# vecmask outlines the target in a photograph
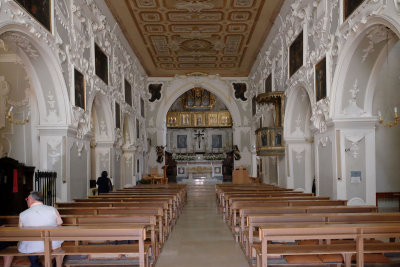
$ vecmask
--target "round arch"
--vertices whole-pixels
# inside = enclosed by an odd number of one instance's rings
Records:
[[[400,35],[400,22],[387,17],[381,16],[383,17],[372,17],[360,28],[358,32],[353,35],[350,35],[344,44],[339,56],[334,74],[330,95],[331,103],[330,111],[331,117],[343,116],[342,111],[343,111],[346,99],[346,93],[353,84],[350,85],[346,84],[348,76],[349,77],[355,74],[350,70],[352,61],[359,55],[356,55],[356,50],[360,51],[360,46],[367,36],[370,30],[377,26],[382,26],[386,27],[394,33],[399,39]],[[359,102],[363,104],[363,111],[371,114],[372,101],[375,88],[376,77],[379,75],[383,56],[380,52],[374,62],[374,66],[372,66],[366,71],[370,71],[368,80],[365,85],[360,88],[364,88],[363,93],[363,99]],[[381,48],[380,51],[384,48]]]
[[[40,125],[67,125],[71,123],[71,110],[69,106],[69,100],[68,91],[64,79],[61,68],[58,61],[58,56],[52,53],[52,49],[46,42],[38,40],[38,38],[24,26],[9,23],[5,22],[0,25],[0,38],[5,40],[21,58],[26,68],[27,73],[30,77],[32,82],[33,88],[37,97],[39,114],[39,121]]]
[[[96,141],[110,141],[110,142],[114,140],[114,122],[113,113],[111,109],[111,105],[108,98],[100,93],[95,94],[89,101],[88,106],[88,110],[90,110],[90,114],[93,121],[95,127],[94,132],[95,130]]]
[[[228,109],[231,115],[233,124],[235,126],[240,126],[241,124],[240,113],[236,103],[234,103],[233,99],[229,99],[226,94],[224,94],[223,90],[216,87],[212,84],[208,82],[194,83],[196,82],[188,82],[183,85],[177,88],[173,91],[166,95],[167,98],[165,103],[161,107],[158,112],[156,125],[160,125],[166,126],[166,115],[168,111],[177,98],[181,96],[182,94],[196,86],[196,87],[201,86],[215,95],[223,102]],[[228,85],[224,88],[225,92],[229,90]],[[165,90],[168,91],[168,88]]]
[[[290,137],[295,130],[296,130],[295,123],[298,118],[294,115],[300,114],[298,109],[302,109],[300,108],[303,107],[303,113],[306,113],[303,123],[303,133],[307,135],[307,129],[309,129],[310,122],[309,119],[311,116],[311,106],[313,102],[312,96],[310,94],[308,89],[307,91],[307,86],[303,83],[289,89],[289,93],[287,97],[287,100],[285,112],[284,129],[284,134],[285,138]],[[307,103],[305,101],[308,99]],[[308,120],[306,119],[308,116]]]

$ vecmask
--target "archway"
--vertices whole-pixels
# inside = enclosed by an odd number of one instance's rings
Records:
[[[351,38],[345,43],[338,61],[338,66],[334,78],[331,95],[333,101],[331,109],[334,119],[342,120],[342,127],[336,130],[337,161],[337,177],[342,178],[336,184],[338,197],[353,200],[362,201],[369,204],[375,204],[376,191],[400,191],[400,186],[394,174],[400,171],[395,159],[400,155],[394,148],[399,145],[398,138],[400,132],[398,127],[388,129],[378,123],[378,111],[382,111],[382,117],[386,120],[392,120],[394,112],[394,107],[400,105],[400,96],[398,88],[398,74],[399,68],[398,64],[399,52],[399,31],[393,23],[380,18],[372,18]]]
[[[69,183],[62,183],[68,179],[68,167],[64,165],[63,151],[65,151],[65,144],[62,136],[67,134],[59,130],[65,128],[71,121],[71,115],[68,106],[68,95],[61,69],[54,54],[48,44],[40,40],[28,29],[19,25],[11,24],[3,24],[0,28],[0,36],[2,49],[7,47],[11,50],[3,52],[3,59],[7,58],[14,66],[9,65],[10,70],[17,65],[23,66],[20,71],[6,76],[15,78],[19,72],[19,84],[11,82],[12,91],[1,96],[4,105],[0,111],[0,116],[4,118],[12,105],[11,118],[15,121],[24,121],[28,116],[30,121],[17,130],[14,122],[12,126],[12,140],[2,147],[7,154],[30,166],[32,165],[41,170],[49,170],[57,172],[59,177],[56,181],[56,198],[61,199],[67,199],[69,194]],[[53,134],[55,129],[58,129],[57,135]]]
[[[314,171],[313,139],[313,135],[310,128],[310,120],[312,113],[310,96],[304,86],[298,86],[290,90],[287,102],[285,116],[284,138],[287,145],[286,157],[287,173],[287,187],[292,188],[306,192],[311,192],[313,183]]]
[[[204,88],[196,86],[180,95],[172,105],[166,116],[167,134],[166,146],[168,151],[166,158],[166,163],[168,166],[167,173],[171,174],[167,179],[179,182],[188,179],[192,181],[197,178],[199,182],[210,181],[210,177],[215,181],[217,180],[232,181],[233,157],[233,143],[232,120],[231,115],[227,108],[221,100],[213,94]],[[177,177],[175,178],[173,174],[177,173]]]
[[[122,178],[121,183],[122,187],[128,187],[136,184],[136,176],[134,172],[135,168],[134,169],[135,163],[135,135],[132,118],[130,116],[126,115],[124,119],[123,128],[123,137],[124,143],[122,147]]]
[[[113,142],[113,133],[114,125],[112,117],[112,113],[108,99],[104,95],[97,94],[90,103],[89,107],[91,111],[91,125],[92,129],[91,146],[91,165],[91,180],[97,180],[97,177],[99,177],[102,171],[107,171],[110,177],[112,169],[111,157]]]

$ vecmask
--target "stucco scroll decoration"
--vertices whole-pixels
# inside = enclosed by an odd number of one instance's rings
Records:
[[[397,11],[400,12],[400,0],[394,0],[394,3]]]
[[[315,128],[319,129],[320,134],[326,132],[327,128],[327,124],[326,122],[329,116],[329,110],[330,102],[329,98],[325,98],[313,105],[312,112],[311,120]]]
[[[89,112],[82,109],[76,106],[72,107],[73,120],[72,122],[73,126],[77,128],[77,138],[82,139],[85,137],[85,136],[90,130],[91,129]]]
[[[77,147],[77,151],[78,157],[81,157],[84,146],[84,142],[82,141],[76,141],[75,143]]]
[[[202,10],[207,9],[211,9],[215,6],[214,5],[208,2],[200,1],[187,1],[189,2],[185,2],[177,3],[176,6],[177,9],[185,9],[189,12],[194,13],[200,13]]]
[[[117,128],[115,128],[115,145],[117,148],[121,148],[124,142],[124,141],[121,129]]]
[[[28,39],[20,34],[16,33],[5,33],[3,39],[10,43],[13,43],[22,49],[29,57],[33,59],[37,59],[39,56],[39,54],[37,50],[33,47]]]
[[[6,109],[6,101],[8,97],[8,95],[10,91],[10,87],[9,83],[5,80],[4,76],[0,76],[0,129],[4,127],[5,127],[5,119],[7,110]],[[3,156],[1,155],[0,155],[1,158]]]
[[[60,160],[61,158],[61,138],[54,137],[50,137],[48,140],[47,145],[47,154],[48,156],[51,160],[52,166],[48,166],[51,168],[53,168],[56,162]]]
[[[351,152],[352,157],[354,158],[358,158],[359,152],[359,144],[364,137],[363,135],[359,135],[357,136],[345,136],[346,139],[351,142],[351,145],[345,149],[345,152]]]
[[[356,79],[353,86],[349,91],[350,92],[352,97],[348,100],[348,104],[346,108],[344,109],[343,113],[346,115],[358,116],[364,114],[362,113],[366,113],[357,105],[357,96],[359,92],[358,81],[357,79]]]
[[[367,40],[368,38],[369,42],[368,46],[364,49],[361,51],[363,51],[362,62],[366,62],[365,61],[369,55],[375,51],[374,46],[385,40],[389,40],[393,38],[394,36],[392,35],[394,35],[392,31],[387,29],[385,26],[381,25],[374,27],[373,28],[367,35]]]
[[[299,164],[301,163],[304,157],[305,153],[304,154],[305,148],[303,147],[297,147],[297,146],[293,148],[293,152],[294,151],[296,155],[295,156],[296,159]]]
[[[325,137],[321,137],[319,140],[318,144],[322,146],[323,147],[325,147],[329,144],[327,143],[331,141],[330,140],[328,136],[323,136]]]

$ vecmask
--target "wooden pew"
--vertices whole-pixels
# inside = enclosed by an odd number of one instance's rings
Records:
[[[155,228],[157,225],[157,217],[154,215],[141,215],[137,214],[135,215],[99,215],[95,216],[77,215],[61,215],[63,222],[63,226],[80,225],[104,225],[131,224],[146,225],[150,230],[150,238],[154,254],[152,256],[158,256],[159,252],[159,242],[163,242],[162,231],[159,230],[159,239],[156,238],[156,233]],[[19,216],[0,216],[0,218],[6,226],[18,226]]]
[[[66,255],[85,255],[89,254],[94,255],[99,254],[103,255],[112,249],[112,253],[125,254],[130,254],[138,258],[138,262],[140,267],[148,266],[146,250],[149,247],[144,245],[144,241],[146,236],[144,226],[134,225],[128,225],[118,226],[107,225],[103,226],[63,226],[51,228],[38,228],[0,227],[0,241],[44,241],[45,252],[39,254],[44,255],[45,259],[45,267],[52,267],[51,260],[52,256],[63,257]],[[66,246],[53,250],[51,248],[51,241],[56,240],[67,240],[74,241],[97,240],[133,240],[138,241],[138,245],[125,245],[95,246],[85,246],[81,245],[77,246],[71,245]],[[33,254],[23,254],[18,252],[16,247],[10,247],[0,251],[0,256],[9,255],[15,256],[28,255],[35,255]]]
[[[257,252],[258,256],[257,266],[268,267],[268,256],[294,255],[345,254],[345,266],[351,266],[351,254],[356,254],[357,266],[359,267],[364,266],[364,253],[373,253],[400,252],[400,242],[369,243],[365,242],[366,239],[387,238],[395,238],[400,237],[400,223],[380,223],[376,224],[278,224],[272,224],[268,226],[260,227],[259,234],[261,245]],[[326,242],[318,245],[300,244],[293,245],[281,244],[272,244],[268,241],[284,241],[311,240],[351,239],[355,242],[337,243]]]
[[[302,200],[280,199],[281,200],[276,199],[272,199],[260,198],[250,201],[247,199],[235,199],[231,198],[229,206],[227,208],[227,212],[231,212],[234,218],[230,221],[236,223],[236,213],[238,212],[233,212],[233,210],[237,211],[240,207],[258,205],[255,203],[259,202],[263,203],[265,207],[281,207],[290,206],[288,207],[295,206],[336,206],[341,205],[345,206],[348,202],[345,200],[330,200],[318,199]],[[247,203],[242,206],[239,205],[238,202],[243,202]],[[228,219],[230,218],[228,213]]]
[[[251,253],[253,242],[253,234],[255,229],[259,227],[267,226],[271,224],[285,223],[286,224],[312,224],[310,223],[331,224],[356,223],[400,223],[400,213],[375,213],[325,213],[303,214],[282,214],[260,215],[251,215],[247,217],[248,233],[248,237],[245,233],[243,240],[243,244],[246,249],[246,254],[251,257]]]
[[[249,225],[247,217],[252,216],[263,216],[283,214],[308,214],[331,213],[377,213],[377,207],[373,206],[309,206],[283,207],[279,207],[279,210],[275,207],[252,207],[243,207],[239,209],[240,221],[240,240],[242,240],[243,234],[246,230],[246,225]]]

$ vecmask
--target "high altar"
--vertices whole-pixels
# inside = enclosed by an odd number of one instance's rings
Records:
[[[187,160],[177,161],[177,178],[184,178],[188,177],[188,179],[204,178],[208,179],[213,178],[217,178],[222,177],[222,160],[205,160],[202,155],[196,155],[194,160]]]

